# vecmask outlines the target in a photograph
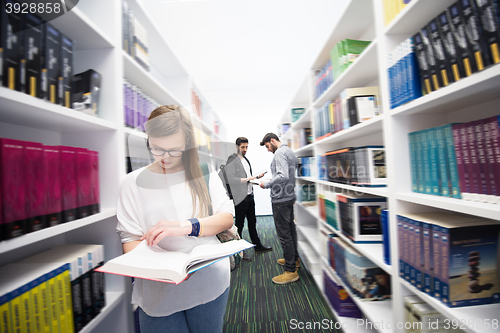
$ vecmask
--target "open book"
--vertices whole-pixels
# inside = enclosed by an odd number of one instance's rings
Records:
[[[224,258],[254,246],[245,240],[234,240],[220,244],[200,245],[194,247],[190,253],[177,252],[165,250],[158,246],[148,246],[145,240],[131,251],[109,261],[95,271],[158,281],[178,284],[185,280],[189,274],[204,267],[208,266]]]

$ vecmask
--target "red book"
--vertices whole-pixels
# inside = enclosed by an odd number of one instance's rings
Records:
[[[2,239],[10,239],[24,234],[26,217],[26,194],[24,176],[25,162],[24,157],[25,151],[24,147],[25,143],[23,141],[8,139],[0,139],[1,192],[0,190],[3,203],[2,220]]]
[[[46,172],[45,173],[45,191],[47,208],[46,209],[46,222],[48,228],[62,223],[62,196],[61,179],[60,162],[61,164],[60,150],[60,146],[52,146],[44,145],[44,163]]]
[[[83,218],[91,215],[91,164],[89,150],[84,148],[74,148],[76,152],[76,161],[77,199],[77,218]]]
[[[45,193],[46,189],[44,155],[44,151],[43,144],[32,142],[25,142],[25,175],[26,197],[26,214],[27,218],[26,229],[26,233],[40,230],[46,227],[45,215],[47,206]]]
[[[90,191],[91,197],[91,213],[96,214],[100,212],[100,193],[99,170],[99,153],[96,151],[89,151],[90,161],[91,169],[90,167],[91,175],[91,187]]]
[[[66,146],[60,146],[60,161],[61,183],[62,195],[63,223],[77,219],[77,189],[76,166],[76,152],[75,148]]]

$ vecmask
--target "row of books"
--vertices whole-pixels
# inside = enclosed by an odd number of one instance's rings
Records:
[[[312,129],[310,128],[302,128],[297,130],[294,134],[292,142],[293,142],[293,147],[291,148],[295,150],[313,143]]]
[[[401,214],[397,215],[399,257],[399,275],[418,289],[439,300],[449,307],[458,307],[494,303],[500,303],[500,283],[498,273],[498,242],[500,223],[496,221],[452,212],[432,212],[415,214]]]
[[[500,38],[500,10],[498,0],[473,1],[469,0],[459,0],[450,6],[418,31],[413,37],[405,41],[401,47],[406,50],[402,55],[400,51],[392,58],[397,65],[390,62],[389,76],[391,96],[391,107],[396,107],[422,95],[409,88],[409,86],[417,87],[420,83],[422,94],[428,94],[450,84],[500,62],[499,48]],[[415,77],[415,57],[417,61],[419,77]],[[406,96],[402,91],[405,87],[409,90]],[[411,44],[409,49],[403,45]]]
[[[500,184],[500,116],[492,117],[466,123],[449,124],[409,133],[409,141],[412,182],[412,192],[444,196],[468,200],[500,204],[500,196],[497,189]]]
[[[23,14],[21,13],[2,11],[0,23],[0,47],[3,51],[0,55],[0,81],[3,86],[63,106],[94,115],[98,113],[100,82],[100,74],[93,70],[89,70],[76,74],[74,72],[75,64],[75,42],[51,24],[46,22],[40,17],[31,13]],[[13,5],[13,0],[5,0]]]
[[[140,88],[124,78],[123,80],[124,104],[124,116],[125,126],[133,128],[141,128],[144,132],[144,125],[152,111],[157,107],[161,105],[160,104],[143,92]]]
[[[443,333],[448,332],[459,333],[463,333],[463,330],[457,328],[463,326],[459,321],[453,322],[448,320],[438,311],[415,295],[408,295],[403,297],[404,311],[404,321],[405,333]]]
[[[78,332],[97,315],[106,304],[104,274],[93,270],[104,263],[103,245],[75,244],[64,244],[14,263],[1,267],[2,274],[0,278],[0,324],[3,332],[65,332],[69,333]]]
[[[99,183],[99,169],[98,152],[82,148],[63,146],[50,146],[39,143],[9,139],[0,139],[0,183],[1,187],[0,206],[0,239],[4,240],[20,236],[24,234],[89,216],[98,213],[100,208]]]
[[[328,240],[329,258],[328,256],[329,263],[332,268],[337,274],[346,288],[350,290],[352,295],[364,301],[379,301],[391,299],[392,295],[391,282],[391,276],[339,237],[332,234]]]
[[[419,68],[414,47],[414,40],[412,36],[400,44],[392,51],[388,55],[388,69],[389,101],[390,108],[392,109],[416,99],[422,96],[422,87],[419,72]]]
[[[320,180],[359,186],[374,187],[385,187],[387,184],[387,179],[385,159],[385,150],[384,146],[365,146],[361,147],[347,147],[328,152],[323,155],[317,157],[319,171],[318,174]]]
[[[309,177],[316,178],[316,158],[314,157],[300,157],[296,159],[298,163],[297,168],[297,177]]]
[[[332,100],[327,102],[321,107],[314,112],[314,136],[316,140],[320,140],[362,122],[372,118],[381,114],[381,109],[379,106],[379,86],[371,86],[367,87],[347,88],[342,91],[339,96]]]
[[[407,4],[411,2],[411,0],[383,0],[384,18],[384,26],[387,26],[401,11]]]
[[[371,42],[367,41],[349,39],[345,39],[336,43],[330,52],[330,58],[322,69],[315,71],[313,80],[314,84],[314,101],[325,92],[342,74],[361,54],[364,50]]]
[[[194,107],[194,111],[195,115],[197,115],[199,119],[201,119],[205,121],[208,121],[208,111],[205,103],[196,92],[192,88],[191,93],[192,103]]]
[[[289,123],[284,123],[279,125],[278,125],[276,134],[280,137],[284,136],[290,129],[291,128],[291,124]]]
[[[329,187],[321,186],[317,189],[319,212],[320,218],[336,230],[340,232],[352,241],[356,243],[379,243],[383,241],[382,224],[382,211],[387,208],[387,198],[365,194],[351,193],[343,190],[342,193],[336,193],[335,188]],[[388,236],[385,241],[389,241]]]
[[[134,15],[132,10],[131,10],[127,0],[122,0],[122,47],[124,51],[137,61],[137,63],[147,71],[150,71],[149,51],[148,44],[148,35],[147,31],[137,18]]]

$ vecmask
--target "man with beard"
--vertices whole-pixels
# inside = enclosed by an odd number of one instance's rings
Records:
[[[255,204],[253,190],[253,184],[249,182],[263,176],[263,173],[255,177],[252,176],[252,169],[249,161],[245,156],[248,149],[248,139],[244,137],[238,137],[236,143],[237,153],[229,156],[226,166],[226,174],[233,198],[235,209],[236,225],[240,238],[242,238],[245,217],[247,218],[250,237],[253,244],[255,244],[255,252],[258,253],[272,250],[272,248],[262,245],[256,229],[256,225]],[[251,261],[250,256],[245,252],[242,260]]]
[[[294,212],[293,207],[296,199],[295,190],[295,173],[297,166],[297,158],[292,151],[287,145],[280,142],[278,136],[273,133],[267,133],[260,144],[262,146],[266,146],[269,152],[273,152],[274,156],[271,165],[272,179],[266,182],[260,181],[260,187],[266,189],[271,188],[271,198],[274,221],[276,229],[283,251],[284,259],[278,259],[278,263],[285,267],[285,272],[273,278],[273,282],[277,284],[285,284],[299,280],[298,269],[300,262],[298,252],[297,234],[294,219]]]

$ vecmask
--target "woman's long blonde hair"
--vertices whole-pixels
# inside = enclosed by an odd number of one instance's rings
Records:
[[[186,144],[185,150],[181,158],[184,166],[186,179],[192,194],[193,211],[192,216],[197,218],[204,217],[209,215],[210,196],[201,169],[195,140],[194,129],[188,112],[180,107],[173,105],[161,106],[153,110],[146,123],[145,127],[148,137],[158,138],[176,134],[179,130],[184,133]],[[198,213],[198,216],[194,216]]]

